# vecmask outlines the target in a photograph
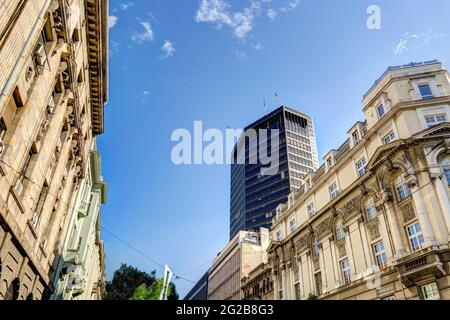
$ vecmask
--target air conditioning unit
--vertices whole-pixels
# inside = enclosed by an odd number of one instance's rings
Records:
[[[36,47],[34,52],[35,56],[35,59],[37,66],[43,67],[45,63],[46,59],[46,57],[45,48],[43,44],[39,43]]]
[[[31,218],[30,222],[34,230],[35,228],[36,230],[39,220],[39,216],[37,212],[33,212],[32,218]]]

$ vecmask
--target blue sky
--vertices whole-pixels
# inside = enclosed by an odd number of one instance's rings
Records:
[[[389,65],[438,59],[450,68],[449,48],[450,26],[448,20],[449,0],[420,1],[416,0],[300,0],[110,0],[110,75],[109,98],[105,119],[106,133],[98,139],[103,162],[103,174],[109,185],[109,202],[102,210],[103,223],[106,228],[157,261],[169,264],[175,273],[196,281],[206,270],[209,263],[227,242],[229,231],[229,197],[230,169],[226,165],[208,166],[175,166],[171,161],[171,133],[178,128],[192,129],[194,120],[202,120],[205,128],[241,128],[263,115],[263,99],[267,98],[268,112],[275,107],[274,91],[279,93],[279,102],[314,116],[319,153],[322,157],[329,149],[337,147],[346,139],[346,131],[358,120],[362,120],[361,104],[362,96]],[[108,279],[123,261],[148,271],[158,268],[147,259],[105,232]],[[368,7],[373,4],[381,8],[381,30],[369,30],[366,25]],[[193,284],[177,280],[178,291],[184,296]]]

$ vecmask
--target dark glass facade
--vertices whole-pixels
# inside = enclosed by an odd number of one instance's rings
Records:
[[[233,156],[235,164],[231,165],[230,233],[230,240],[241,230],[257,231],[261,227],[270,228],[272,219],[279,204],[287,201],[288,195],[302,184],[306,174],[318,169],[317,151],[312,118],[288,107],[282,106],[274,111],[245,128],[245,132],[253,128],[257,132],[262,129],[277,129],[279,142],[279,168],[277,174],[264,176],[261,169],[268,166],[259,162],[250,164],[251,155],[255,152],[259,152],[259,148],[250,150],[249,140],[242,136],[241,141],[242,147],[245,139],[245,164],[236,163],[238,150],[236,145]],[[260,141],[258,136],[258,146],[266,144],[269,156],[271,152],[271,134],[267,133],[267,141]]]
[[[196,300],[205,301],[207,300],[208,292],[208,280],[209,272],[206,272],[202,277],[195,285],[186,296],[183,300]]]

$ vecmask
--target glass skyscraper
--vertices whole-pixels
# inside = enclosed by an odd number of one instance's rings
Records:
[[[234,161],[231,167],[230,231],[230,240],[241,230],[257,231],[261,227],[269,228],[277,206],[281,203],[287,202],[288,195],[302,185],[305,177],[309,172],[317,170],[319,166],[313,119],[309,116],[285,106],[282,106],[245,128],[244,133],[234,150],[232,157]],[[270,129],[278,129],[279,147],[279,169],[277,173],[272,175],[263,175],[261,169],[269,167],[258,159],[257,163],[250,161],[253,154],[257,153],[262,145],[267,145],[268,154],[272,154]],[[245,133],[252,129],[259,133],[261,129],[269,129],[266,142],[258,140],[258,147],[253,149]],[[246,162],[238,161],[239,145],[242,145],[242,157]]]

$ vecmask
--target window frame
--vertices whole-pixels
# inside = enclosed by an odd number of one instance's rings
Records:
[[[337,183],[338,182],[332,182],[334,183],[330,184],[328,188],[330,197],[331,199],[332,200],[338,197],[339,193],[339,189]],[[332,187],[334,187],[334,190],[332,190]]]
[[[380,270],[384,270],[388,268],[388,261],[386,253],[386,249],[383,241],[378,241],[372,245],[375,261]],[[378,247],[381,245],[383,247]]]
[[[354,164],[356,165],[356,170],[359,178],[365,175],[367,171],[367,161],[365,157],[364,157]],[[360,168],[359,166],[362,162],[363,164],[364,165]]]
[[[395,138],[397,138],[395,133],[392,129],[388,134],[385,135],[382,139],[383,144],[386,145],[391,143],[397,139]]]
[[[432,91],[431,87],[429,83],[424,83],[422,84],[418,84],[418,88],[420,95],[423,100],[429,100],[434,98],[433,89]],[[429,92],[429,94],[425,94],[422,90],[422,88],[427,88]]]
[[[405,227],[406,233],[410,247],[412,251],[412,252],[416,252],[420,250],[421,250],[424,240],[422,229],[419,222],[413,222]],[[410,230],[414,230],[414,233],[411,233]],[[414,242],[417,241],[417,244]],[[418,231],[417,229],[418,226]],[[413,228],[415,229],[410,229]]]
[[[376,110],[378,118],[379,119],[383,118],[386,114],[386,109],[383,103],[379,104],[376,108]],[[380,113],[380,110],[382,110],[382,113]]]
[[[444,113],[440,113],[442,114],[437,114],[425,115],[424,118],[427,128],[430,128],[437,125],[442,123],[447,122],[447,115]],[[442,121],[437,120],[438,117],[443,117],[444,120]],[[433,118],[433,122],[430,122],[427,120],[431,118]]]
[[[378,215],[378,211],[376,208],[375,204],[375,200],[373,196],[369,198],[368,198],[365,203],[366,219],[367,217],[368,222],[372,222],[376,220]],[[371,214],[374,214],[372,218]]]
[[[351,279],[351,270],[350,263],[348,258],[342,259],[339,263],[341,271],[341,274],[345,285],[346,285],[352,282]]]

